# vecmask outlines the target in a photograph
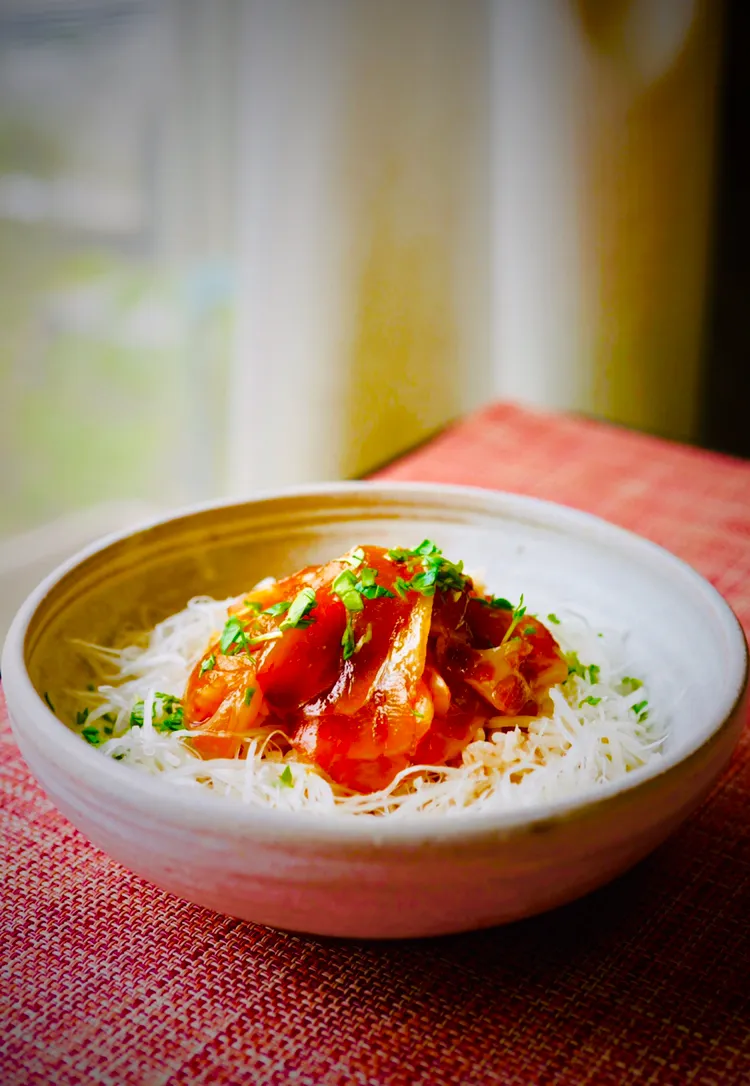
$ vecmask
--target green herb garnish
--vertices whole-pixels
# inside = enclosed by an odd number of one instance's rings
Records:
[[[81,733],[84,739],[91,745],[98,746],[103,741],[98,728],[92,725],[90,726],[84,727]]]
[[[161,732],[182,730],[184,726],[184,709],[179,698],[169,694],[156,692],[152,708],[152,724],[155,730]],[[129,723],[131,727],[143,727],[145,709],[143,700],[138,700],[131,711]]]
[[[643,685],[642,681],[634,677],[626,676],[621,681],[621,686],[628,688],[630,692],[634,692],[642,687]]]
[[[265,609],[262,613],[273,616],[277,616],[285,613],[291,608],[291,601],[280,601]]]
[[[644,700],[640,702],[631,706],[632,711],[638,716],[645,710],[648,705],[648,700]]]
[[[536,626],[526,626],[523,631],[524,636],[530,636],[536,634],[537,630]]]
[[[279,629],[283,631],[294,628],[303,628],[315,620],[306,617],[317,605],[314,590],[309,587],[304,587],[295,597],[290,605],[285,618],[281,623]]]
[[[526,607],[524,604],[524,595],[521,594],[518,605],[512,610],[511,621],[500,644],[506,643],[510,640],[513,632],[520,619],[526,614]]]
[[[356,547],[346,559],[355,569],[365,561],[365,551],[360,547]]]
[[[55,707],[50,697],[49,692],[45,691],[43,696],[45,701],[52,712],[55,712]]]
[[[357,578],[351,570],[344,570],[333,580],[332,591],[341,601],[348,612],[357,612],[363,609],[363,603],[360,592],[357,587]]]
[[[588,669],[589,680],[593,686],[599,681],[600,669],[599,665],[591,664]]]
[[[246,647],[249,640],[241,621],[237,616],[233,615],[227,620],[221,636],[220,644],[221,652],[226,655],[236,652],[242,647]]]
[[[598,705],[603,698],[590,695],[580,701],[579,706],[586,704],[594,706]]]
[[[202,662],[200,667],[199,674],[202,675],[208,671],[213,669],[215,665],[216,661],[215,654],[211,654]]]
[[[356,650],[356,643],[352,623],[351,612],[347,612],[347,619],[345,629],[341,641],[343,652],[343,657],[344,661],[349,660],[354,654]]]
[[[577,653],[574,651],[565,653],[565,658],[568,665],[568,674],[569,676],[574,674],[583,679],[587,679],[587,667],[581,663]]]
[[[249,706],[255,693],[255,687],[247,687],[245,691],[244,698],[244,705]]]
[[[442,551],[431,540],[424,540],[420,545],[412,550],[397,548],[386,552],[389,559],[399,564],[405,564],[412,575],[411,579],[398,578],[395,583],[396,591],[403,596],[410,590],[417,591],[425,595],[433,595],[438,590],[442,591],[455,590],[462,591],[471,581],[463,572],[463,562],[453,563],[443,556]]]
[[[546,618],[551,622],[556,625],[560,625],[560,619],[553,613],[549,613]]]
[[[283,787],[294,787],[294,776],[288,763],[278,778],[278,784]]]
[[[88,718],[89,714],[89,708],[84,708],[76,713],[76,725],[80,727],[85,724]]]
[[[503,597],[493,596],[487,603],[490,608],[513,611],[513,606],[510,601]]]

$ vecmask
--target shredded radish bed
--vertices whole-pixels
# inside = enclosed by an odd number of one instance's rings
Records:
[[[572,668],[567,681],[550,691],[555,713],[534,719],[523,730],[506,717],[505,728],[489,731],[465,748],[460,767],[412,766],[398,774],[388,788],[369,794],[353,794],[334,783],[312,765],[297,758],[282,734],[264,727],[246,737],[246,758],[201,760],[182,740],[196,731],[160,730],[157,726],[170,705],[158,694],[165,692],[179,699],[195,664],[226,621],[231,600],[218,601],[203,596],[156,626],[145,644],[114,650],[81,645],[90,661],[110,679],[88,693],[75,693],[82,707],[78,722],[85,732],[108,720],[99,751],[182,788],[206,788],[244,803],[282,809],[401,816],[417,813],[515,809],[557,800],[591,790],[659,758],[664,734],[651,717],[647,687],[629,675],[625,637],[594,631],[582,617],[563,613],[552,629]],[[138,718],[143,724],[131,724],[131,714],[139,701]]]

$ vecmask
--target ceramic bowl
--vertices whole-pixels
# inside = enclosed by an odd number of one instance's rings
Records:
[[[108,539],[77,556],[47,579],[22,606],[9,633],[2,661],[2,677],[14,733],[27,764],[55,804],[93,843],[140,876],[176,895],[224,913],[283,929],[349,937],[409,937],[469,930],[522,918],[576,898],[629,868],[666,838],[699,804],[727,762],[742,728],[747,692],[747,648],[737,619],[716,591],[685,564],[653,544],[587,515],[536,500],[469,488],[358,483],[325,485],[197,509]],[[71,639],[79,637],[102,644],[123,644],[135,628],[146,629],[197,594],[235,595],[267,574],[282,575],[305,564],[322,561],[360,542],[413,546],[427,535],[472,570],[483,570],[489,589],[514,599],[523,590],[531,611],[578,610],[595,625],[629,631],[634,673],[645,675],[670,731],[662,759],[613,783],[563,802],[504,813],[411,816],[407,819],[307,814],[250,808],[224,797],[174,787],[100,755],[53,714],[42,699],[46,690],[64,720],[65,689],[85,681],[85,667]]]

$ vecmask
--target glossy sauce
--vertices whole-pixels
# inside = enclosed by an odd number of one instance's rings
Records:
[[[309,567],[262,590],[251,592],[234,610],[244,635],[222,653],[220,640],[210,646],[191,674],[185,697],[186,726],[202,730],[190,742],[202,757],[234,757],[242,753],[244,735],[263,727],[282,731],[294,750],[351,791],[370,792],[388,786],[399,771],[416,764],[437,765],[453,763],[489,719],[501,717],[534,716],[544,710],[550,686],[567,678],[568,667],[552,634],[533,616],[514,621],[512,613],[478,596],[469,578],[458,576],[460,588],[408,589],[408,581],[423,570],[420,557],[396,562],[384,548],[369,546],[358,549],[359,562],[349,555],[319,567]],[[348,569],[358,578],[363,570],[374,570],[374,583],[391,594],[380,598],[361,597],[361,610],[349,611],[333,587],[337,576]],[[293,601],[304,588],[314,591],[314,605],[295,628],[283,628],[285,613],[266,613],[273,605]],[[346,660],[342,644],[349,619],[351,655]]]

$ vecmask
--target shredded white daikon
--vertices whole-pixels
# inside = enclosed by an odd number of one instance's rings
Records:
[[[93,692],[77,695],[83,707],[97,700],[95,709],[79,712],[79,721],[102,753],[181,788],[205,788],[242,802],[282,809],[401,816],[423,812],[500,811],[553,801],[590,791],[660,757],[665,732],[656,725],[647,687],[628,676],[627,639],[613,632],[595,632],[581,616],[565,613],[552,629],[573,668],[566,682],[550,691],[555,712],[514,727],[507,718],[493,718],[496,725],[466,747],[459,767],[412,766],[400,773],[387,789],[371,794],[353,794],[295,755],[283,735],[261,728],[245,737],[244,756],[233,759],[201,759],[182,740],[197,733],[180,728],[170,731],[153,725],[169,718],[172,697],[180,699],[192,669],[226,621],[231,600],[218,601],[201,596],[155,627],[145,645],[133,645],[119,651],[81,644],[91,662],[115,673]]]

